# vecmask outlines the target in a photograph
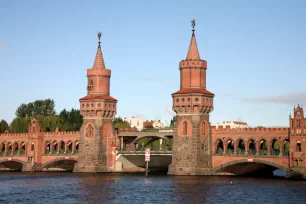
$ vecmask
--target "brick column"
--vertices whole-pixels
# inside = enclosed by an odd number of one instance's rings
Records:
[[[51,154],[53,150],[53,144],[54,143],[50,142],[50,149],[49,154]]]
[[[20,153],[22,146],[21,148],[21,143],[18,143],[18,155],[20,155]]]
[[[237,154],[238,146],[239,141],[235,141],[234,144],[234,154],[236,155]]]
[[[279,141],[280,154],[279,155],[280,157],[283,156],[284,146],[283,141]]]
[[[72,155],[75,151],[76,142],[72,142]]]
[[[271,155],[271,144],[272,146],[271,141],[267,141],[268,145],[268,150],[267,155]]]
[[[224,149],[223,154],[226,154],[227,150],[227,142],[226,144],[223,140],[223,151]]]
[[[249,142],[247,142],[249,141],[245,142],[245,155],[248,155],[249,146]]]
[[[256,154],[254,155],[259,155],[260,147],[260,141],[254,141],[256,142],[255,147],[256,145]]]

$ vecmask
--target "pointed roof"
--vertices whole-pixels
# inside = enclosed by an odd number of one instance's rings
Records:
[[[101,44],[100,40],[101,34],[99,31],[98,35],[98,39],[99,39],[98,43],[98,47],[95,59],[93,66],[93,68],[100,69],[105,69],[105,65],[102,53],[101,47],[100,43]]]
[[[196,40],[195,34],[193,29],[192,31],[193,31],[190,43],[189,48],[187,55],[186,60],[200,60],[200,56],[197,45]]]

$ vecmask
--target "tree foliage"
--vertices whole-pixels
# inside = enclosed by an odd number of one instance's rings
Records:
[[[33,102],[31,102],[27,104],[22,104],[17,108],[16,113],[15,113],[17,117],[32,117],[36,115],[48,116],[55,115],[56,113],[54,107],[55,109],[55,104],[54,100],[50,99],[47,99],[43,100],[37,100]]]
[[[128,122],[127,121],[123,121],[122,118],[118,117],[115,117],[112,122],[113,123],[113,127],[116,128],[130,128],[130,126]]]
[[[24,133],[28,132],[28,127],[30,123],[30,118],[16,117],[12,122],[10,125],[10,132],[17,133]]]
[[[80,113],[80,110],[72,109],[70,110],[72,111],[66,111],[66,109],[65,109],[61,111],[59,115],[60,119],[63,121],[63,125],[61,126],[61,130],[64,131],[76,131],[80,130],[81,127],[83,123],[83,118]]]
[[[170,127],[174,127],[175,124],[177,120],[177,117],[175,116],[174,115],[170,122]]]
[[[28,127],[32,117],[36,118],[39,122],[40,127],[43,132],[53,132],[58,128],[62,131],[79,131],[83,123],[83,119],[80,113],[80,110],[73,109],[72,108],[70,112],[65,109],[61,111],[59,115],[56,115],[55,104],[54,100],[50,99],[44,100],[37,100],[33,102],[26,104],[22,104],[17,108],[16,113],[16,118],[12,122],[10,126],[10,132],[19,133],[28,132]]]
[[[0,125],[0,133],[3,133],[7,130],[9,130],[9,126],[7,122],[5,120],[1,120]]]

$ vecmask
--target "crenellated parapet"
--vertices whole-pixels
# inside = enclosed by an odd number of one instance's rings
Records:
[[[263,127],[253,128],[235,128],[231,129],[229,125],[225,128],[224,128],[221,126],[220,125],[217,129],[215,126],[211,126],[212,133],[225,134],[232,133],[243,134],[256,133],[260,133],[264,134],[267,133],[272,134],[270,133],[281,134],[289,134],[289,128],[285,127],[277,127],[267,128]]]
[[[207,67],[207,62],[204,60],[182,60],[179,65],[180,67],[180,69],[188,68],[192,67],[193,68],[201,68],[206,69]]]
[[[0,134],[0,140],[5,137],[13,138],[17,137],[18,138],[25,137],[25,138],[29,136],[29,133],[2,133],[4,134]]]
[[[100,96],[87,96],[80,99],[80,103],[81,115],[84,117],[102,117],[108,119],[112,119],[116,114],[116,112],[117,100],[110,96],[102,95]]]
[[[214,94],[206,90],[199,90],[183,89],[179,91],[172,94],[173,98],[173,109],[177,114],[192,113],[197,113],[208,114],[213,111],[213,100]]]

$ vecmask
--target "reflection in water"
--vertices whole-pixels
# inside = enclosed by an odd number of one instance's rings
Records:
[[[0,203],[108,203],[212,203],[263,203],[267,204],[274,203],[305,203],[306,197],[306,181],[290,181],[283,178],[263,178],[220,176],[222,177],[190,176],[168,176],[164,174],[150,174],[148,178],[141,174],[126,174],[106,173],[96,174],[58,173],[45,172],[29,174],[30,173],[0,173]]]

